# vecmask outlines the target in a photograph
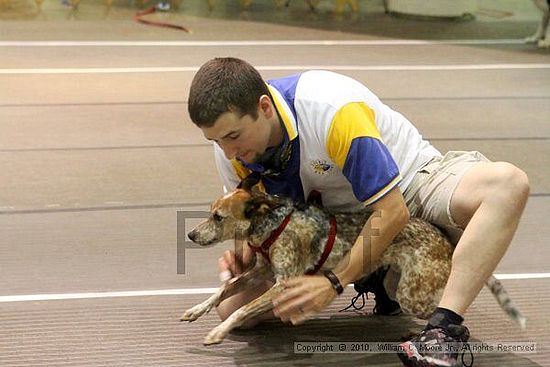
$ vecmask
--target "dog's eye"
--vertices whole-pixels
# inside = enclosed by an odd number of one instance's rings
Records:
[[[217,222],[218,222],[222,221],[223,217],[216,213],[213,214],[213,219]]]

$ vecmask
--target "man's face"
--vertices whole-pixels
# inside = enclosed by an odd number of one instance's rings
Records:
[[[206,139],[216,142],[221,148],[228,159],[238,158],[246,163],[254,163],[259,157],[267,149],[270,138],[270,126],[260,110],[258,119],[254,120],[252,116],[248,115],[241,117],[237,114],[233,112],[225,112],[218,118],[212,127],[202,127],[201,129]]]

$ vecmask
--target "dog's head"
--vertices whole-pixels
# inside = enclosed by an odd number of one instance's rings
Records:
[[[231,239],[246,239],[249,233],[252,219],[265,214],[277,207],[282,205],[282,199],[254,190],[250,191],[239,188],[218,199],[212,204],[209,218],[201,223],[191,231],[188,235],[191,240],[196,243],[205,246]]]

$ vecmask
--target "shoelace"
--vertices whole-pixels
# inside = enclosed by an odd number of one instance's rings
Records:
[[[350,304],[346,307],[338,311],[343,312],[351,308],[355,311],[359,311],[363,309],[366,304],[366,300],[368,300],[368,294],[364,292],[358,292],[351,300]],[[468,342],[464,342],[464,347],[460,355],[462,365],[465,367],[472,367],[474,363],[474,356],[470,346]],[[466,350],[468,351],[470,358],[470,362],[468,365],[465,361]],[[356,307],[356,304],[361,296],[361,305]],[[408,341],[408,338],[404,339]]]
[[[350,305],[340,310],[339,311],[339,312],[343,312],[353,307],[354,311],[358,311],[362,310],[365,306],[366,304],[366,300],[368,300],[368,296],[367,293],[363,292],[358,292],[357,295],[352,298],[351,301]],[[360,296],[362,302],[360,306],[355,306],[358,301],[358,300]]]
[[[464,342],[464,349],[462,350],[461,355],[461,362],[464,367],[472,367],[474,363],[474,356],[470,346],[468,342]],[[466,352],[465,348],[469,352],[470,358],[470,363],[468,364],[467,365],[464,359],[464,356]]]
[[[463,366],[466,367],[472,367],[474,363],[474,356],[470,346],[468,342],[466,341],[462,341],[463,345],[461,349],[460,355],[460,359]],[[465,355],[468,351],[470,358],[470,362],[467,364],[465,361]],[[444,333],[448,336],[454,339],[454,337],[448,333]],[[458,360],[458,355],[457,357],[457,362]]]

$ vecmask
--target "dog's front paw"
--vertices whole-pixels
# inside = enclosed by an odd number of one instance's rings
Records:
[[[222,326],[224,325],[220,325],[215,328],[209,332],[209,333],[205,338],[203,342],[204,345],[208,345],[217,344],[221,343],[224,339],[227,336],[228,332],[225,327]]]
[[[206,313],[210,311],[211,307],[212,306],[201,304],[200,304],[191,308],[184,312],[185,313],[181,316],[180,321],[187,321],[191,322],[194,321]]]

